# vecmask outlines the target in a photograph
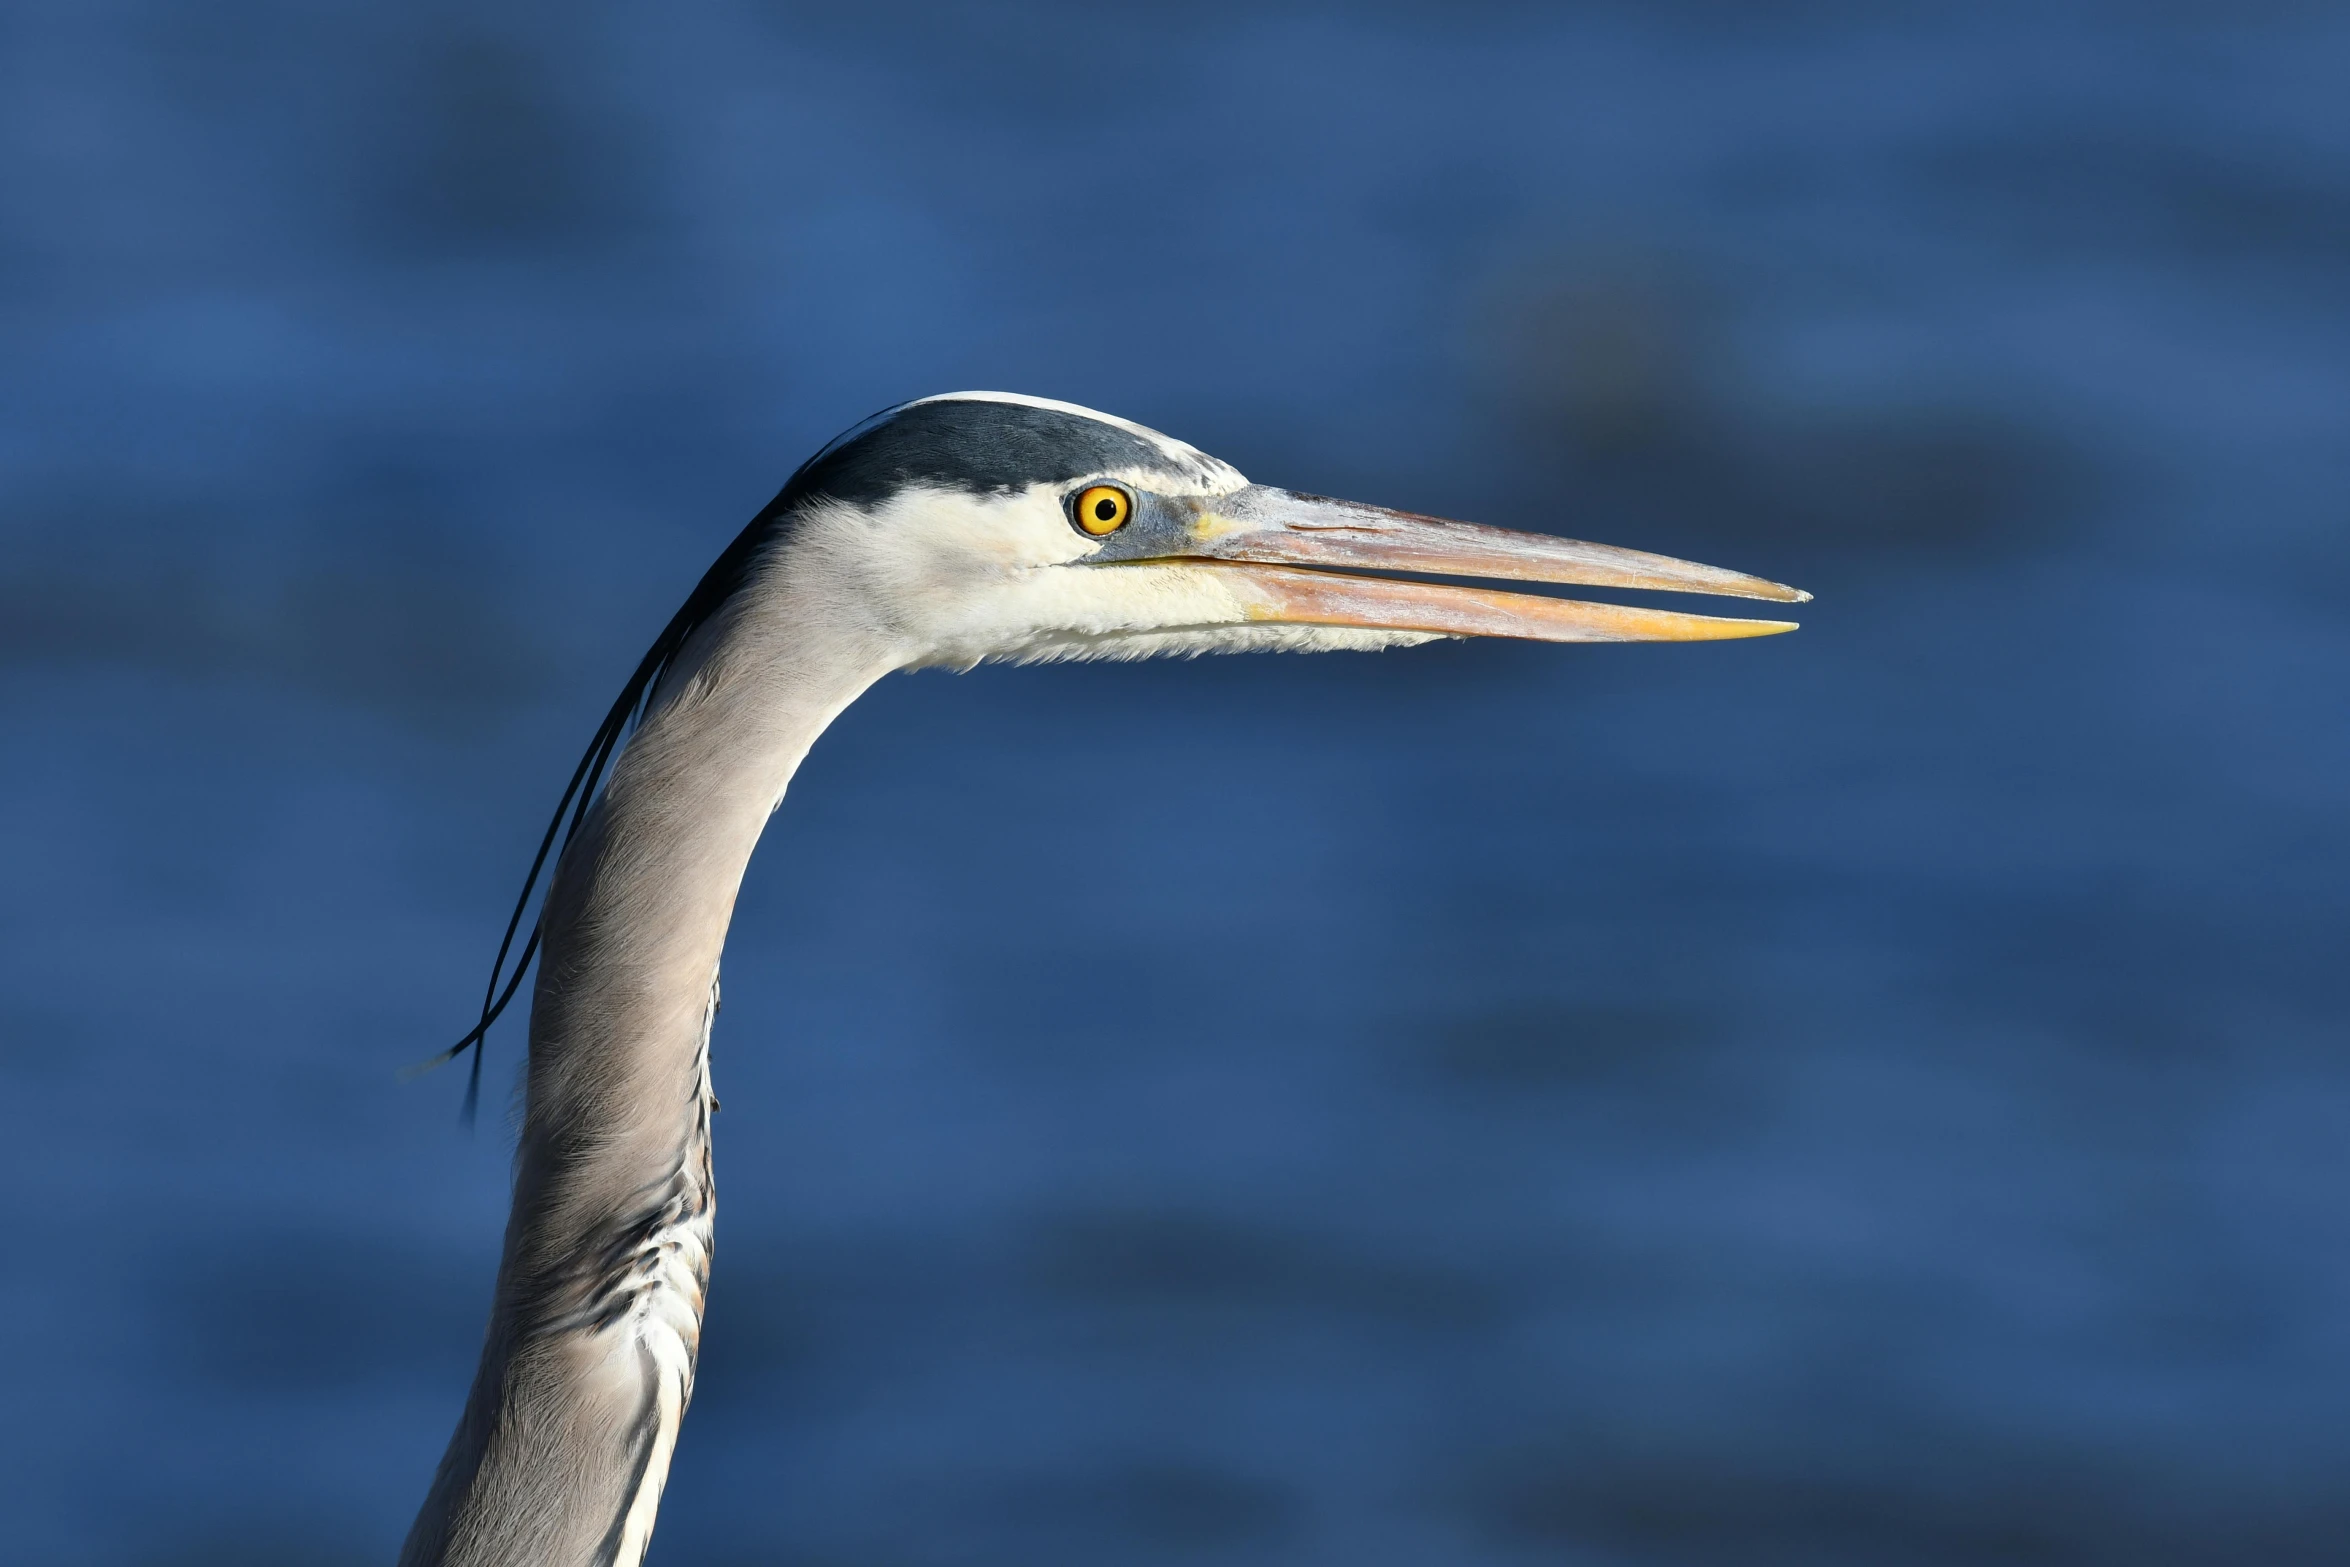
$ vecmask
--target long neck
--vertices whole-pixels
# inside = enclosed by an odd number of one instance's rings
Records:
[[[870,638],[802,618],[787,587],[771,583],[702,632],[618,762],[603,797],[563,859],[548,896],[531,1022],[527,1094],[512,1207],[486,1346],[465,1412],[401,1556],[402,1567],[634,1567],[644,1553],[694,1372],[713,1233],[708,1045],[720,955],[742,874],[766,820],[815,736],[891,662]]]

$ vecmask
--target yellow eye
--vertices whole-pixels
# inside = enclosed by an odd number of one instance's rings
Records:
[[[1088,488],[1077,497],[1073,510],[1073,516],[1079,527],[1089,535],[1105,536],[1116,531],[1130,519],[1132,506],[1131,499],[1124,490],[1108,485],[1097,485]]]

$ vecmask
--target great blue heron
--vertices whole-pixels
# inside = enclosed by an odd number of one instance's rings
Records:
[[[1566,641],[1720,640],[1793,630],[1789,622],[1716,618],[1420,581],[1385,573],[1588,584],[1800,601],[1808,595],[1754,577],[1628,550],[1450,522],[1251,484],[1227,464],[1139,425],[1068,404],[1009,394],[959,393],[900,404],[823,447],[722,554],[654,644],[602,724],[549,827],[507,941],[568,812],[570,826],[532,935],[502,993],[503,946],[479,1026],[457,1048],[475,1047],[539,948],[512,1207],[484,1350],[467,1406],[400,1557],[404,1567],[605,1567],[642,1560],[693,1379],[712,1238],[710,1038],[722,946],[741,878],[764,825],[817,734],[883,674],[930,666],[1256,650],[1374,649],[1455,635]]]

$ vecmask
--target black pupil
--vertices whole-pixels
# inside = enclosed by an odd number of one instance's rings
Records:
[[[1094,514],[1097,520],[1106,522],[1111,520],[1117,515],[1118,505],[1114,499],[1106,497],[1098,500],[1094,508]]]

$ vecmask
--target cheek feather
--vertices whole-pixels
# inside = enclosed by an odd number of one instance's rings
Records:
[[[1189,656],[1216,652],[1361,650],[1431,641],[1431,634],[1269,622],[1276,609],[1245,577],[1218,566],[1160,562],[1089,566],[1082,562],[1099,547],[1068,523],[1059,486],[1036,485],[1016,495],[979,495],[927,488],[905,490],[872,508],[835,505],[809,515],[794,555],[809,588],[879,629],[903,651],[903,667],[969,668],[986,661],[1025,662]]]
[[[1213,569],[1170,566],[1048,568],[1021,572],[999,586],[957,603],[951,616],[938,625],[926,663],[964,668],[989,659],[1025,660],[1041,656],[1073,656],[1039,651],[1067,644],[1091,644],[1128,636],[1237,626],[1250,619],[1250,608]]]

